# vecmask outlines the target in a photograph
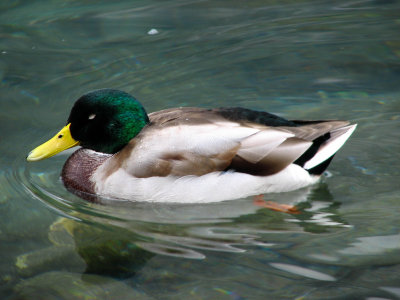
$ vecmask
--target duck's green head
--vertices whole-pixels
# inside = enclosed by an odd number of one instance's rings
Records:
[[[62,151],[77,145],[99,152],[112,154],[117,152],[123,148],[132,138],[136,136],[149,121],[147,114],[141,104],[132,96],[122,91],[110,89],[101,89],[86,94],[80,97],[75,103],[68,118],[67,125],[50,140],[31,151],[27,159],[29,161],[35,161],[50,157]]]

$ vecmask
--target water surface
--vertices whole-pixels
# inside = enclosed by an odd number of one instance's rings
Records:
[[[0,293],[2,299],[228,299],[400,299],[399,169],[400,126],[400,4],[395,1],[125,1],[102,3],[94,1],[3,1],[0,5],[0,129],[0,215]],[[292,119],[347,119],[359,124],[356,132],[336,156],[329,169],[330,174],[315,186],[290,193],[265,195],[266,200],[297,204],[302,214],[290,215],[271,211],[254,205],[251,198],[204,205],[171,205],[136,203],[105,205],[88,203],[65,190],[58,177],[68,153],[34,164],[25,163],[26,154],[35,146],[50,137],[64,125],[71,107],[76,98],[87,91],[105,87],[121,89],[136,95],[149,112],[175,106],[198,106],[205,107],[238,106],[269,111]]]

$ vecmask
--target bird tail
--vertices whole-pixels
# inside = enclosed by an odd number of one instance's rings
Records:
[[[319,175],[323,173],[329,165],[335,154],[345,143],[354,131],[356,128],[357,124],[354,124],[336,128],[313,140],[313,144],[302,156],[297,159],[294,163],[300,165],[305,169],[311,174],[315,175]]]

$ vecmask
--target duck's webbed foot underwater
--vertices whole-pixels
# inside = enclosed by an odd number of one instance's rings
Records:
[[[265,208],[267,208],[274,211],[282,212],[292,214],[300,214],[299,210],[296,206],[288,204],[282,204],[271,201],[265,201],[263,197],[263,195],[258,195],[254,197],[253,204],[260,207]]]

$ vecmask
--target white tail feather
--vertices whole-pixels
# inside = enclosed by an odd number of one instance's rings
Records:
[[[351,135],[356,128],[357,124],[353,124],[355,125],[351,125],[336,129],[330,132],[331,138],[321,145],[321,146],[317,153],[308,161],[304,164],[304,168],[308,170],[320,164],[331,157],[333,155],[340,149]]]

